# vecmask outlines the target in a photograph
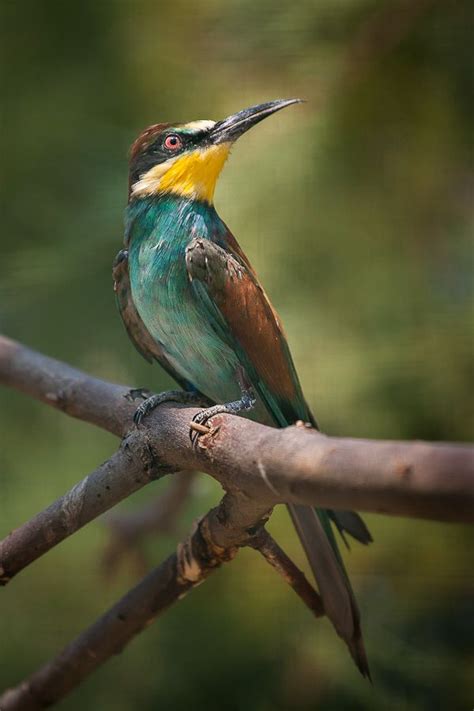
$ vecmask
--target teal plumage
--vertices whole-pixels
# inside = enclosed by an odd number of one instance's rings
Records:
[[[129,265],[132,297],[140,316],[151,335],[163,348],[169,362],[182,378],[215,402],[226,402],[238,399],[241,390],[235,379],[236,368],[242,363],[259,395],[257,406],[248,414],[253,418],[283,426],[300,419],[307,421],[311,419],[288,349],[287,357],[295,383],[295,399],[282,406],[261,380],[248,355],[229,333],[225,323],[213,307],[199,281],[191,282],[186,266],[186,249],[193,238],[206,239],[231,253],[232,248],[229,242],[230,232],[213,207],[206,203],[167,195],[149,197],[131,202],[127,210],[126,240],[129,250]]]
[[[239,387],[233,377],[239,361],[231,348],[218,337],[207,320],[203,307],[195,298],[194,289],[186,270],[185,251],[193,235],[217,241],[224,239],[226,229],[212,206],[173,196],[144,198],[130,205],[128,217],[129,256],[132,296],[141,317],[151,335],[164,347],[169,361],[180,375],[215,402],[222,402],[237,399],[240,393]]]
[[[216,403],[231,403],[236,411],[253,406],[248,415],[262,422],[284,427],[298,420],[308,421],[317,426],[304,398],[287,343],[278,319],[246,257],[212,205],[213,183],[207,180],[207,167],[216,172],[214,183],[223,164],[223,145],[230,145],[247,127],[291,102],[272,102],[246,110],[221,122],[196,122],[179,127],[160,124],[145,131],[134,144],[131,161],[130,198],[127,210],[125,242],[128,252],[121,252],[114,269],[119,308],[130,336],[141,353],[149,359],[156,358],[185,389],[197,391]],[[371,538],[361,519],[352,512],[332,512],[291,505],[290,512],[316,578],[326,612],[339,634],[346,642],[361,672],[370,676],[362,639],[358,609],[331,527],[331,519],[342,534],[346,531],[366,544]]]

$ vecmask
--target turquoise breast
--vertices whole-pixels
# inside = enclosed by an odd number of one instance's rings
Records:
[[[205,309],[195,297],[185,266],[185,250],[190,241],[197,237],[211,239],[218,242],[225,240],[226,228],[211,205],[167,196],[159,198],[144,198],[131,203],[127,211],[127,237],[129,244],[129,266],[133,301],[148,331],[163,348],[170,363],[180,375],[213,400],[219,402],[234,400],[241,395],[235,375],[238,361],[231,347],[218,337],[209,324]]]

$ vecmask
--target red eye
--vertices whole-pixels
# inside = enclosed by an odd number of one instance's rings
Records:
[[[167,150],[174,151],[179,150],[182,146],[182,140],[178,135],[174,134],[170,134],[165,138],[164,142],[164,146]]]

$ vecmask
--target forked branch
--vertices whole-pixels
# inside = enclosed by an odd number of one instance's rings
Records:
[[[241,546],[250,545],[257,548],[295,590],[302,600],[318,618],[324,613],[319,596],[305,578],[263,528],[268,513],[261,512],[260,520],[256,522],[257,510],[250,516],[245,511],[245,497],[226,495],[220,505],[208,513],[195,527],[188,539],[178,546],[177,551],[148,575],[108,611],[60,652],[57,657],[46,664],[17,687],[7,690],[0,699],[0,710],[5,711],[35,711],[56,703],[113,655],[121,652],[124,647],[159,615],[205,579],[223,563],[232,560]],[[243,526],[244,522],[249,525],[248,529]]]
[[[141,487],[169,472],[203,470],[219,481],[227,493],[219,506],[208,513],[177,551],[49,663],[16,688],[6,692],[0,699],[1,711],[42,708],[57,701],[144,628],[154,618],[246,545],[257,549],[295,591],[316,617],[324,614],[319,595],[262,526],[275,504],[294,503],[341,509],[352,509],[449,521],[474,522],[474,471],[473,448],[466,445],[376,441],[334,438],[297,426],[280,431],[238,417],[218,416],[212,420],[212,433],[202,436],[194,449],[189,440],[189,424],[196,408],[159,407],[139,430],[132,427],[133,404],[127,396],[129,388],[95,379],[60,362],[34,352],[0,336],[0,382],[124,438],[117,453],[50,506],[7,536],[0,544],[0,574],[3,584],[55,545]]]

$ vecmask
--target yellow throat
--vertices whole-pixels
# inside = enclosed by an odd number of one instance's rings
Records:
[[[220,173],[230,152],[231,143],[224,143],[193,151],[170,159],[153,167],[139,178],[141,179],[132,186],[132,196],[140,196],[162,193],[168,193],[212,203],[216,184]]]

